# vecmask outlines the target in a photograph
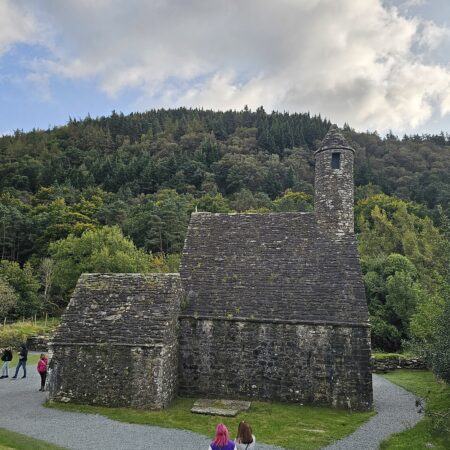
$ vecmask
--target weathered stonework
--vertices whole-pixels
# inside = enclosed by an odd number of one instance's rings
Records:
[[[49,387],[51,400],[109,406],[128,406],[138,408],[156,409],[166,407],[177,393],[177,370],[178,342],[177,337],[179,306],[181,292],[179,274],[84,274],[80,278],[73,296],[53,339],[52,346],[53,355],[50,367],[51,373]]]
[[[398,369],[418,369],[420,370],[427,369],[426,363],[420,358],[409,357],[399,356],[386,356],[382,358],[372,358],[372,369],[374,373],[384,373]]]
[[[185,297],[180,318],[180,359],[179,368],[180,392],[184,395],[197,395],[220,398],[249,398],[332,405],[339,407],[364,410],[372,406],[372,397],[368,313],[353,227],[353,150],[336,129],[331,129],[316,154],[316,209],[314,213],[224,214],[197,213],[191,216],[180,268]],[[337,167],[331,161],[337,156]]]
[[[220,398],[245,398],[319,404],[352,409],[368,409],[372,403],[371,374],[369,367],[370,344],[368,327],[313,325],[251,321],[223,320],[197,320],[193,318],[180,320],[180,394],[185,395],[205,396]]]
[[[318,228],[331,236],[343,236],[354,233],[354,214],[353,207],[354,203],[353,192],[353,171],[354,151],[336,128],[331,128],[320,148],[316,151],[315,156],[316,165],[315,170],[315,189],[314,205]],[[333,168],[332,162],[333,154],[338,155],[339,163],[339,168]]]

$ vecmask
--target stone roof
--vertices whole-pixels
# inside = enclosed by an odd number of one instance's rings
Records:
[[[329,149],[347,149],[355,152],[346,139],[342,134],[342,133],[337,127],[332,125],[323,140],[319,149],[315,153],[321,152],[321,151]]]
[[[179,305],[182,291],[179,274],[82,274],[79,279],[72,297],[53,339],[54,343],[73,344],[85,343],[90,344],[114,343],[139,345],[163,343],[175,327],[168,327],[169,323],[176,322],[179,311]]]
[[[338,239],[330,239],[320,233],[313,213],[229,214],[196,213],[191,216],[180,268],[180,273],[186,297],[182,315],[198,317],[289,321],[308,323],[367,324],[368,315],[355,238],[351,235]]]

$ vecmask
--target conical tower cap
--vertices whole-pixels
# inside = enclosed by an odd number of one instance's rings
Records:
[[[325,150],[334,149],[344,149],[351,150],[354,154],[355,151],[350,145],[336,125],[332,125],[323,140],[320,147],[314,154],[315,155],[320,152]]]

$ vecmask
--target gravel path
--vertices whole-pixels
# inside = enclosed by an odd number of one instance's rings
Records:
[[[378,414],[372,418],[358,429],[356,432],[337,442],[324,448],[324,450],[377,450],[381,442],[391,435],[412,427],[423,418],[423,413],[418,413],[415,404],[416,398],[413,394],[377,375],[373,375],[374,403],[375,408]]]
[[[40,385],[40,379],[35,367],[28,367],[26,379],[11,380],[11,378],[0,380],[0,403],[1,407],[0,422],[0,427],[52,443],[69,449],[86,450],[129,450],[206,450],[210,442],[208,438],[193,432],[181,430],[131,424],[114,421],[99,415],[66,412],[42,407],[46,397],[46,392],[38,392]],[[258,450],[277,450],[272,446],[258,443]],[[10,376],[14,375],[14,370],[10,370]],[[22,376],[22,368],[18,376]]]
[[[207,449],[210,440],[196,433],[188,431],[125,423],[114,421],[99,415],[65,412],[46,408],[41,405],[45,401],[46,393],[38,392],[40,379],[34,367],[28,367],[28,378],[15,380],[7,379],[0,380],[0,402],[2,413],[0,417],[0,427],[49,442],[71,449],[88,450],[100,450],[125,449],[136,450],[196,450]],[[375,404],[378,414],[350,436],[326,448],[328,450],[377,449],[380,442],[391,434],[413,426],[421,417],[414,408],[415,396],[380,377],[374,375],[374,392]],[[258,443],[258,450],[275,450],[275,447]]]

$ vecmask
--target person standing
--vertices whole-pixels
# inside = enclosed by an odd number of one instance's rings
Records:
[[[18,354],[19,358],[19,361],[16,367],[15,374],[12,378],[16,380],[20,367],[24,368],[23,369],[23,374],[22,378],[26,378],[26,366],[28,351],[25,345],[26,344],[22,344],[20,350]]]
[[[9,374],[8,372],[9,368],[9,364],[13,357],[12,352],[10,348],[5,348],[2,353],[1,360],[3,361],[2,368],[2,374],[1,379],[6,378],[8,378]]]
[[[45,389],[45,384],[47,375],[48,365],[48,359],[44,353],[40,354],[40,359],[37,365],[37,370],[40,375],[41,379],[41,387],[39,391],[44,391]]]
[[[255,450],[256,446],[256,441],[255,437],[252,433],[251,425],[243,421],[239,423],[237,436],[235,441],[237,450]]]
[[[229,439],[229,432],[226,426],[222,422],[216,426],[216,433],[214,441],[209,445],[209,450],[236,450],[236,447],[234,441]]]

